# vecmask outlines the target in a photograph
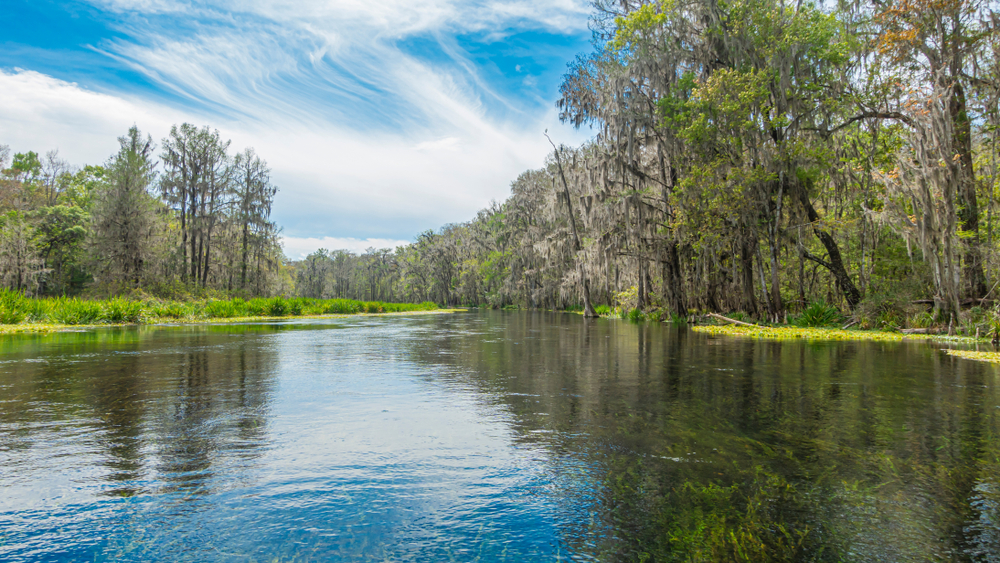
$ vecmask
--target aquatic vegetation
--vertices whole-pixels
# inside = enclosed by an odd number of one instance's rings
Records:
[[[971,360],[982,361],[994,363],[1000,363],[1000,352],[990,351],[977,351],[969,350],[947,349],[946,352],[949,355],[963,358]]]
[[[693,331],[711,334],[749,337],[754,338],[782,340],[788,339],[821,340],[858,340],[899,341],[905,338],[918,338],[922,336],[910,336],[895,332],[887,332],[818,328],[787,327],[720,325],[700,325],[692,327]]]
[[[52,330],[56,327],[110,324],[136,324],[174,320],[197,321],[297,317],[305,316],[395,313],[438,310],[437,305],[431,302],[415,303],[366,302],[343,299],[324,300],[320,299],[275,297],[253,299],[248,301],[238,298],[183,302],[179,301],[139,300],[117,297],[105,300],[90,300],[64,297],[46,298],[30,298],[16,292],[0,290],[0,326],[4,327],[3,333]],[[11,327],[21,327],[15,331]]]

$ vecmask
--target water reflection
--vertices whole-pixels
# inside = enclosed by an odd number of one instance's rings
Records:
[[[1000,550],[1000,455],[997,368],[944,355],[933,346],[916,343],[784,343],[708,337],[670,326],[596,320],[555,313],[478,312],[469,314],[202,327],[153,327],[0,338],[0,557],[21,560],[528,560],[564,558],[576,560],[995,560]]]
[[[995,486],[999,478],[996,367],[958,360],[924,344],[840,343],[786,343],[706,337],[671,327],[578,319],[574,316],[538,313],[484,318],[480,330],[439,337],[432,346],[420,347],[424,361],[463,364],[484,393],[515,411],[522,440],[539,442],[572,459],[582,458],[597,491],[588,512],[601,515],[601,525],[569,521],[563,536],[580,550],[596,543],[600,557],[610,560],[735,559],[900,560],[996,558]]]

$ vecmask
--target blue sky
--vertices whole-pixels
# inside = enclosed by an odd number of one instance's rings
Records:
[[[503,200],[519,171],[541,165],[549,147],[541,132],[548,128],[557,141],[576,145],[591,134],[559,124],[554,104],[567,61],[590,49],[587,0],[247,0],[242,2],[174,0],[4,0],[4,29],[0,39],[0,141],[17,152],[58,150],[73,165],[101,162],[116,150],[116,139],[133,123],[160,140],[173,123],[189,122],[218,128],[236,151],[251,145],[268,161],[279,189],[273,216],[284,228],[287,254],[293,258],[319,247],[361,249],[368,245],[390,246],[447,223],[468,220],[492,199]]]

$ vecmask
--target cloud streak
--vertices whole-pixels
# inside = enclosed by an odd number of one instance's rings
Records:
[[[0,72],[0,115],[14,150],[58,148],[77,163],[101,161],[114,150],[114,138],[134,122],[160,139],[171,124],[186,120],[219,128],[237,146],[254,146],[269,162],[280,189],[273,211],[289,240],[404,240],[448,222],[467,220],[491,199],[504,199],[511,181],[526,168],[540,166],[548,149],[542,130],[554,130],[558,141],[575,144],[590,135],[560,125],[554,109],[554,74],[542,81],[524,68],[563,65],[588,36],[586,0],[488,1],[428,0],[347,0],[320,2],[257,0],[242,2],[158,0],[90,0],[95,7],[112,15],[117,35],[89,47],[144,77],[154,88],[113,82],[78,85],[28,71]],[[507,39],[530,32],[549,42],[544,49],[508,49]]]

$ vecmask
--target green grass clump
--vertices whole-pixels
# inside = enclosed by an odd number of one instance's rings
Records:
[[[611,311],[610,306],[606,305],[599,305],[594,308],[595,313],[601,316],[606,316],[610,315]]]
[[[102,317],[105,322],[112,324],[132,324],[141,322],[143,318],[144,307],[142,302],[135,301],[131,301],[121,297],[115,297],[104,302],[102,309]]]
[[[323,311],[324,314],[355,314],[361,311],[358,309],[361,302],[343,299],[333,299],[327,301]]]
[[[285,316],[288,312],[288,308],[286,300],[281,297],[275,297],[268,300],[267,307],[267,315],[276,317]]]
[[[798,317],[795,321],[796,325],[802,327],[817,327],[836,326],[842,322],[843,317],[838,309],[834,306],[820,302],[816,302],[809,305]]]
[[[24,322],[28,317],[28,303],[29,299],[17,292],[4,289],[0,291],[0,324],[16,324]]]
[[[94,324],[102,321],[102,307],[98,302],[83,300],[75,298],[69,298],[61,297],[50,300],[50,306],[49,320],[60,324],[71,325],[79,325]]]
[[[240,316],[245,316],[245,309],[240,306],[244,304],[233,301],[214,300],[208,302],[203,309],[205,317],[210,318],[232,318]]]
[[[152,304],[150,308],[151,313],[150,317],[164,319],[177,319],[192,318],[195,316],[193,310],[188,304],[174,301],[161,304]]]

